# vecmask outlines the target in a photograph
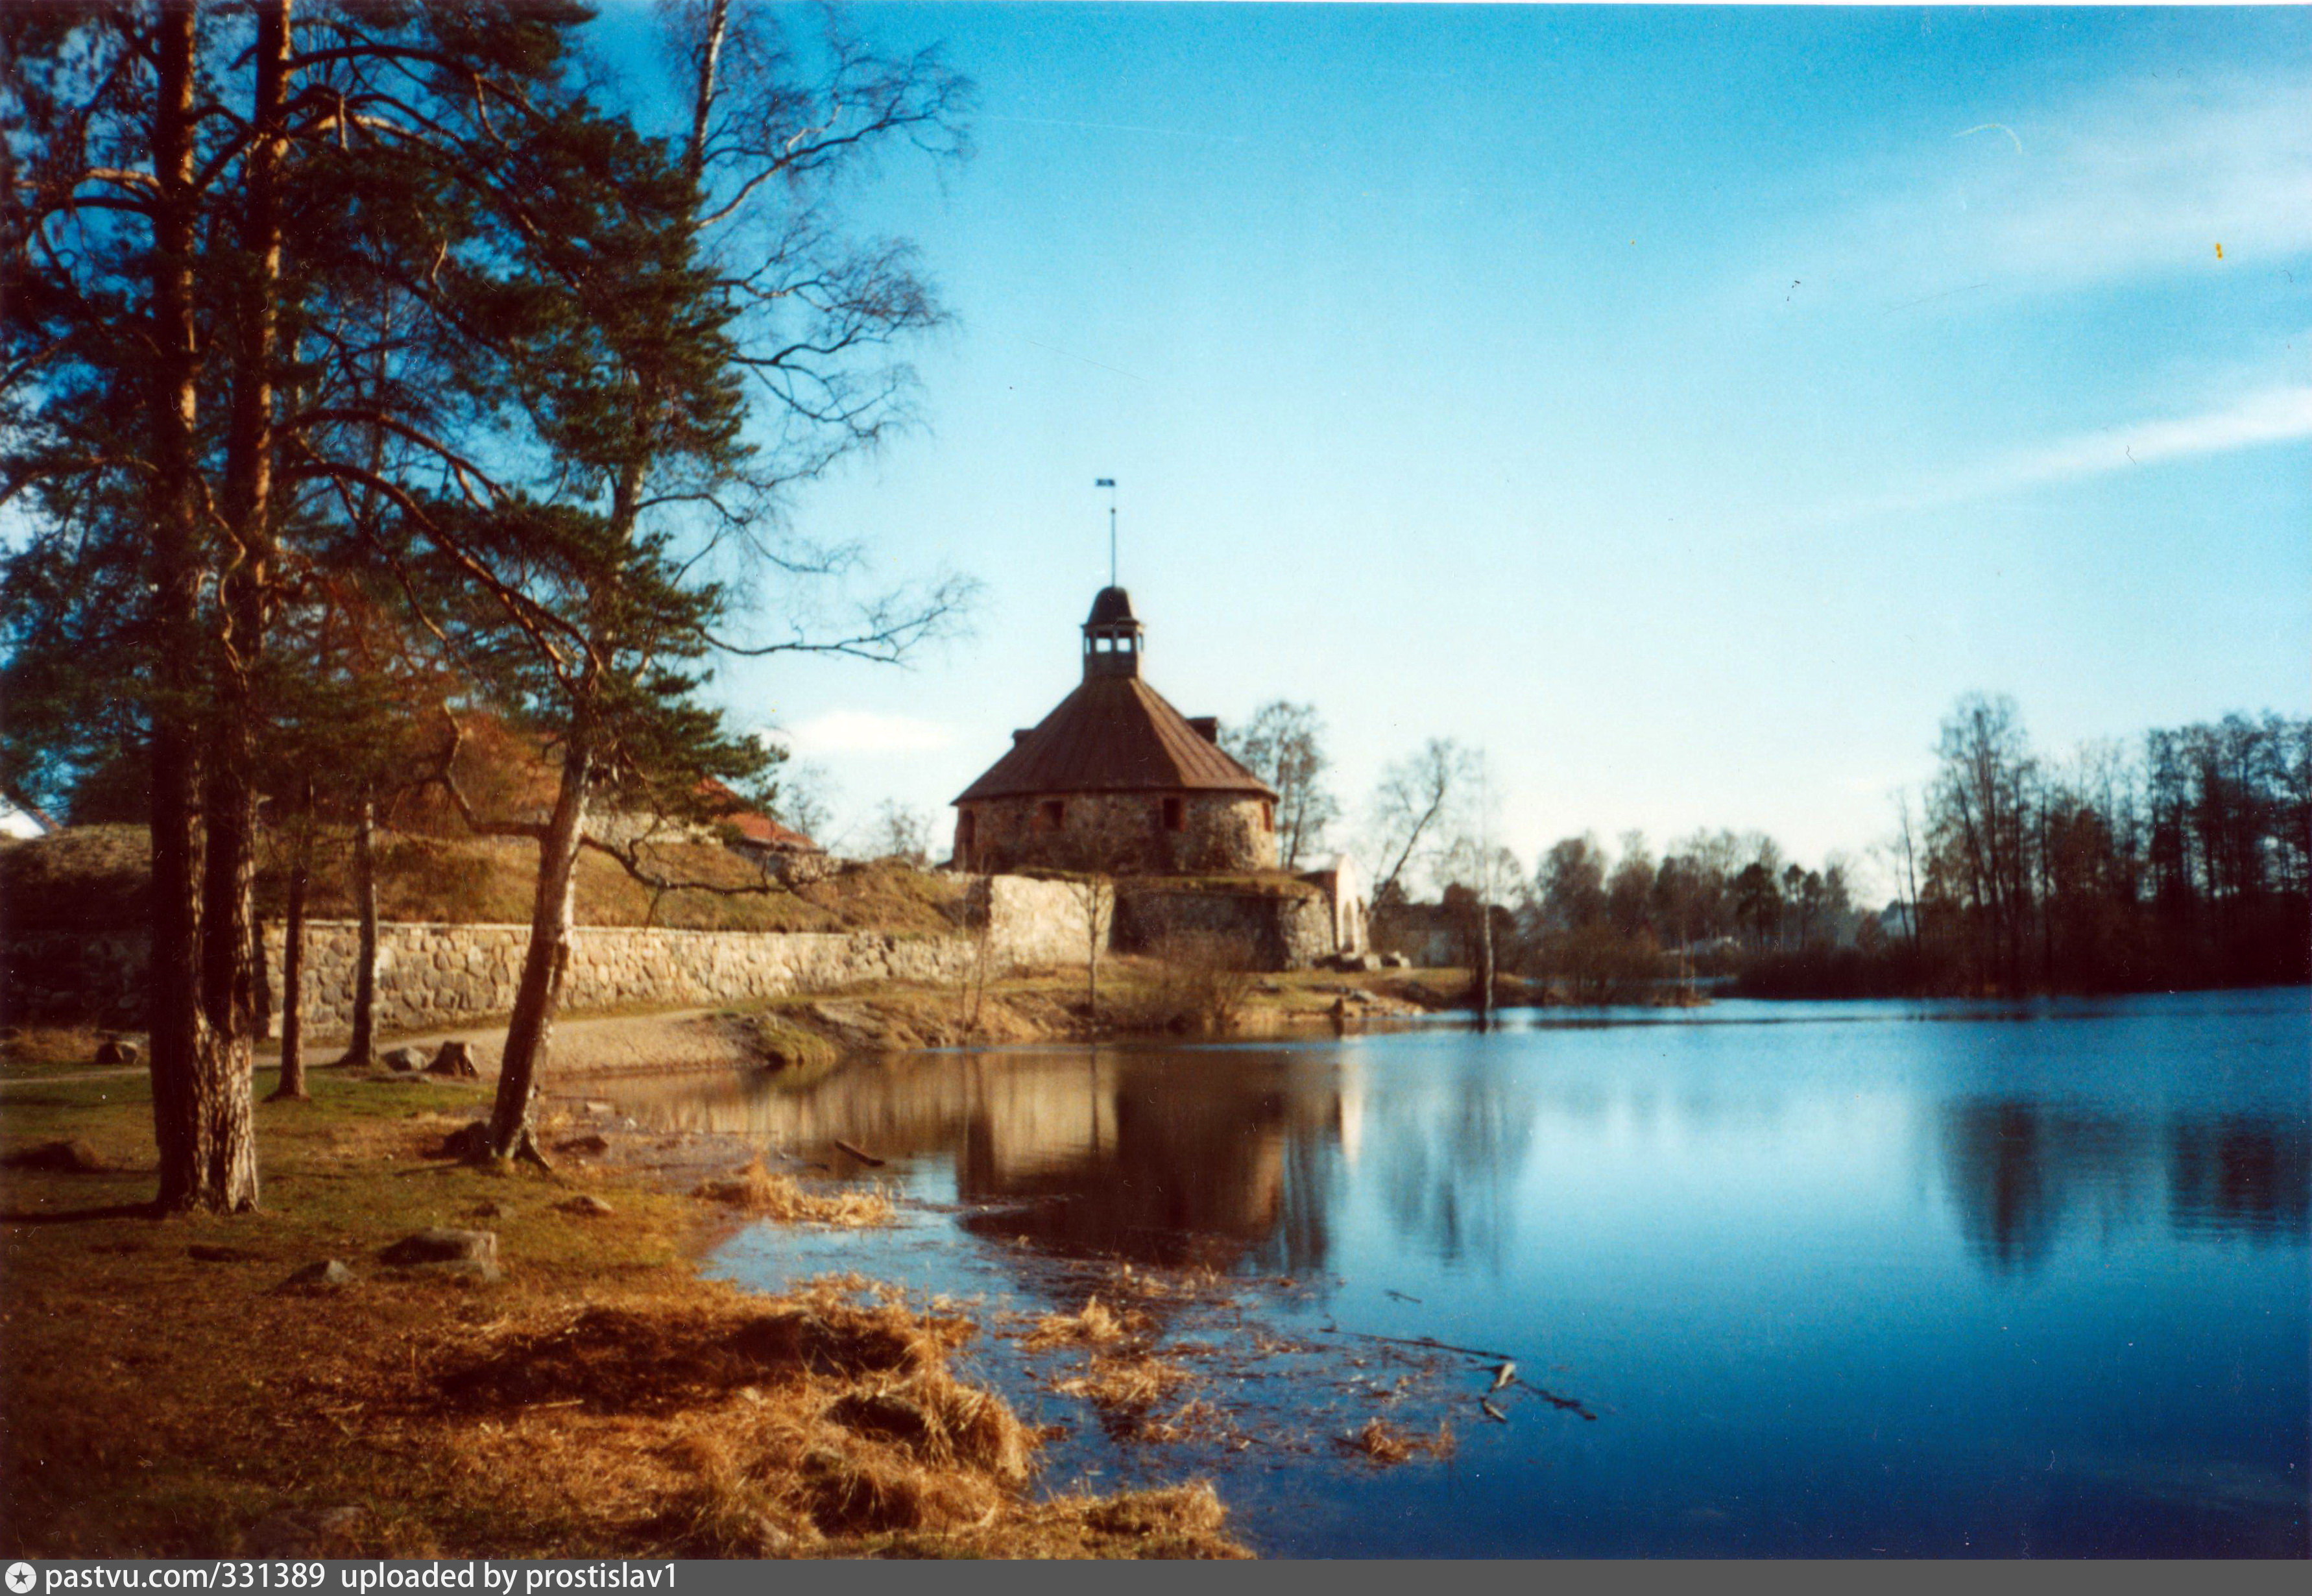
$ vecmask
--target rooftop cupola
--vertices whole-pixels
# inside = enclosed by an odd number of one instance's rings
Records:
[[[1083,627],[1084,680],[1099,677],[1139,677],[1143,628],[1133,614],[1128,593],[1122,587],[1110,585],[1099,592]]]

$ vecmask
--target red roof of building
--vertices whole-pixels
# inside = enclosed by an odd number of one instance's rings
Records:
[[[744,840],[760,846],[816,852],[819,846],[810,837],[757,811],[739,806],[717,818],[736,829]],[[737,794],[722,783],[710,779],[701,784],[702,789],[712,796],[736,805],[741,802]]]
[[[1003,796],[1111,791],[1227,791],[1274,799],[1276,795],[1263,781],[1196,730],[1169,703],[1137,676],[1095,676],[1083,682],[953,802],[957,802]]]

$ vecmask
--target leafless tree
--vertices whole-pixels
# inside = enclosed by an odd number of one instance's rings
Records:
[[[1339,805],[1323,781],[1330,762],[1323,749],[1323,723],[1312,706],[1278,699],[1261,706],[1241,727],[1223,727],[1222,745],[1280,794],[1276,818],[1284,868],[1296,869],[1304,855],[1315,855],[1329,825],[1339,818]]]
[[[1457,810],[1465,802],[1474,778],[1475,765],[1470,752],[1450,739],[1431,739],[1418,751],[1386,768],[1372,802],[1371,839],[1376,857],[1388,862],[1379,873],[1371,901],[1377,906],[1394,900],[1406,891],[1406,871],[1445,847],[1457,829]]]

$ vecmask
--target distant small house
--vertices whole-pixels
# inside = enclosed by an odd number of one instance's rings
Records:
[[[824,850],[810,837],[757,811],[742,810],[724,816],[722,822],[734,829],[737,837],[726,839],[732,849],[766,863],[787,857],[823,855]]]
[[[736,792],[718,781],[702,783],[701,794],[723,810],[711,825],[681,822],[641,811],[605,814],[589,823],[597,835],[616,843],[635,840],[662,842],[719,843],[754,862],[766,873],[789,884],[820,878],[832,867],[826,851],[810,837],[747,805]]]
[[[1395,901],[1375,908],[1371,916],[1371,946],[1376,952],[1402,955],[1419,968],[1443,968],[1463,964],[1469,925],[1467,915],[1457,905]]]

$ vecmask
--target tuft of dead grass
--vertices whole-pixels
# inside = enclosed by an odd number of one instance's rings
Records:
[[[959,1320],[917,1317],[894,1302],[863,1307],[825,1291],[769,1311],[707,1305],[656,1309],[614,1306],[586,1307],[560,1323],[501,1330],[462,1355],[445,1356],[435,1381],[441,1397],[464,1409],[507,1412],[547,1406],[570,1406],[607,1413],[672,1412],[750,1389],[794,1384],[813,1376],[913,1376],[941,1365],[948,1352],[968,1337],[972,1327]]]
[[[1084,1372],[1056,1382],[1053,1388],[1059,1394],[1088,1399],[1106,1416],[1140,1416],[1175,1390],[1195,1383],[1197,1376],[1180,1364],[1143,1349],[1111,1355],[1095,1355]]]
[[[784,1223],[812,1223],[845,1228],[864,1228],[888,1225],[895,1220],[895,1207],[881,1190],[816,1192],[805,1189],[793,1177],[770,1171],[758,1159],[733,1177],[706,1181],[696,1188],[694,1196]]]
[[[106,1034],[88,1025],[38,1025],[12,1027],[4,1039],[0,1039],[0,1065],[13,1073],[26,1074],[53,1069],[91,1067]]]
[[[1458,1445],[1449,1421],[1441,1421],[1434,1434],[1423,1434],[1396,1425],[1376,1415],[1356,1432],[1340,1438],[1340,1445],[1384,1468],[1404,1463],[1417,1455],[1441,1459],[1451,1456]]]
[[[1151,1327],[1147,1315],[1136,1310],[1116,1311],[1102,1303],[1096,1293],[1088,1298],[1082,1308],[1073,1314],[1053,1313],[1038,1316],[1021,1345],[1031,1353],[1063,1346],[1110,1344],[1123,1339],[1127,1334],[1143,1334]]]
[[[1176,1486],[1121,1495],[1085,1504],[1082,1514],[1088,1526],[1105,1532],[1127,1535],[1202,1534],[1216,1533],[1225,1521],[1226,1512],[1211,1483],[1200,1480]]]

